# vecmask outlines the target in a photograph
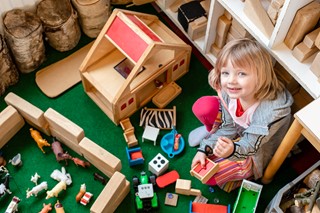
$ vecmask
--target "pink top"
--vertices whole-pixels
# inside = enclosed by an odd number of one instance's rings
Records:
[[[228,106],[228,110],[232,117],[235,122],[239,125],[245,128],[246,128],[250,125],[253,113],[254,113],[260,102],[257,102],[246,110],[244,112],[240,117],[236,116],[237,104],[237,100],[235,99],[230,99],[229,105]]]

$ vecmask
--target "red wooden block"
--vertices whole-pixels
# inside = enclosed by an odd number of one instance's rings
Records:
[[[159,188],[163,188],[175,182],[176,182],[176,180],[180,177],[177,171],[176,170],[172,170],[174,171],[171,171],[161,176],[157,177],[156,182]]]

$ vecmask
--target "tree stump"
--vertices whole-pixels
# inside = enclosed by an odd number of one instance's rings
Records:
[[[77,45],[79,41],[81,36],[81,32],[80,27],[78,21],[77,13],[72,7],[70,0],[43,0],[37,4],[37,14],[42,22],[46,39],[51,47],[61,52],[67,51],[73,49]]]
[[[41,65],[45,58],[45,48],[42,34],[43,30],[40,19],[33,13],[24,11],[19,9],[14,9],[9,11],[5,14],[3,19],[4,29],[4,36],[9,47],[13,55],[13,58],[18,69],[23,73],[28,73],[33,71]]]
[[[14,63],[9,52],[9,50],[2,35],[0,35],[0,64],[1,62],[0,71],[0,95],[3,95],[5,91],[8,87],[17,83],[19,79],[19,74],[17,69]]]
[[[110,0],[72,0],[72,2],[78,13],[80,23],[82,30],[88,37],[92,38],[96,38],[99,34],[109,17],[111,12],[110,5]]]

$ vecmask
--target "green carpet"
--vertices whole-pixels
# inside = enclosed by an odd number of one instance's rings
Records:
[[[127,160],[125,149],[126,145],[121,127],[115,126],[93,101],[86,94],[81,83],[78,84],[58,97],[51,99],[44,95],[37,86],[35,82],[35,71],[29,74],[20,75],[19,83],[7,89],[6,93],[0,98],[0,110],[2,111],[6,106],[4,98],[8,92],[12,92],[23,98],[44,111],[51,107],[84,129],[86,136],[122,160],[122,172],[131,183],[133,175],[139,175],[141,171],[148,171],[148,163],[156,154],[160,153],[167,157],[160,147],[159,142],[163,135],[170,131],[161,130],[158,139],[158,145],[154,147],[152,142],[141,142],[142,129],[139,125],[139,111],[131,117],[131,122],[135,128],[135,134],[139,141],[139,145],[142,149],[145,160],[144,165],[130,167]],[[41,177],[39,182],[48,181],[48,189],[52,189],[57,182],[50,177],[51,172],[64,166],[71,175],[73,182],[66,190],[60,193],[58,198],[64,206],[66,212],[89,212],[92,201],[86,207],[75,202],[75,197],[82,183],[86,183],[88,191],[94,194],[93,200],[97,197],[104,186],[93,179],[93,173],[99,171],[93,167],[85,169],[74,165],[70,160],[67,166],[63,162],[57,163],[50,147],[45,147],[46,155],[40,151],[31,137],[29,131],[30,126],[26,125],[1,150],[8,161],[17,153],[21,153],[24,166],[14,169],[10,163],[7,167],[11,173],[10,188],[13,193],[0,198],[0,212],[4,212],[13,196],[17,196],[22,200],[19,205],[19,212],[37,212],[41,210],[43,203],[56,203],[56,198],[45,199],[46,195],[44,191],[40,192],[37,197],[26,198],[26,190],[31,188],[35,185],[29,180],[36,171]],[[190,65],[190,71],[176,83],[182,87],[182,93],[167,106],[167,108],[177,107],[177,130],[187,142],[188,133],[200,125],[199,121],[195,118],[191,111],[192,105],[196,99],[204,95],[214,95],[215,93],[207,83],[207,77],[208,71],[205,67],[193,54]],[[209,199],[208,203],[218,202],[224,205],[233,205],[237,195],[237,190],[227,194],[214,186],[214,192],[210,192],[209,187],[203,184],[189,174],[191,161],[196,152],[196,148],[191,148],[187,145],[181,154],[169,159],[169,171],[177,170],[182,179],[192,180],[192,188],[201,190],[203,195]],[[284,164],[271,184],[264,186],[260,199],[257,212],[263,212],[269,202],[278,190],[297,176],[293,169]],[[195,198],[191,196],[179,195],[177,208],[164,205],[165,195],[168,192],[174,193],[174,184],[163,189],[155,189],[159,197],[160,208],[157,212],[189,212],[189,202]],[[92,40],[82,35],[80,43],[74,50],[64,53],[60,53],[47,46],[46,51],[47,60],[38,70],[56,61],[65,57]],[[135,212],[133,187],[131,191],[115,212]],[[139,7],[132,7],[128,9],[155,14],[157,13],[150,4]],[[82,158],[71,150],[64,147],[71,155]],[[146,107],[156,107],[150,103]],[[43,136],[50,142],[51,138]]]

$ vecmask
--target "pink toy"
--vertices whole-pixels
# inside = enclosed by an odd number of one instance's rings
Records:
[[[51,203],[47,204],[43,203],[43,207],[41,211],[38,213],[47,213],[51,211],[52,209]]]
[[[45,153],[44,149],[43,151],[43,146],[50,146],[50,144],[45,140],[47,139],[43,139],[39,131],[35,130],[31,128],[30,127],[30,132],[32,137],[35,141],[42,152]]]
[[[53,140],[53,144],[52,142],[51,147],[56,157],[56,159],[59,163],[62,160],[64,160],[67,166],[67,160],[73,158],[68,154],[66,153],[68,152],[64,152],[62,148],[61,143],[54,138]]]

